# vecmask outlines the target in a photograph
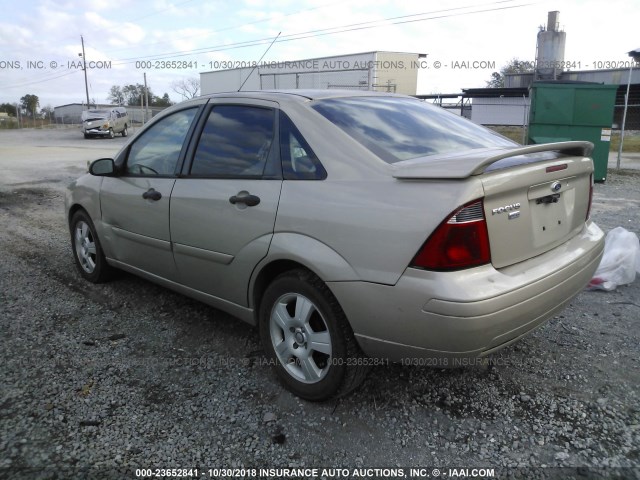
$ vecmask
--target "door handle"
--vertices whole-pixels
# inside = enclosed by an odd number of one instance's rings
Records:
[[[151,200],[156,201],[160,200],[162,198],[162,194],[158,191],[152,188],[150,188],[150,189],[142,194],[142,198]]]
[[[249,194],[244,195],[235,195],[230,197],[228,201],[232,204],[243,203],[248,206],[257,206],[260,202],[260,198],[257,196]]]

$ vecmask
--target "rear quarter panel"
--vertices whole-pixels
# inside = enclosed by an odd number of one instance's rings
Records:
[[[284,181],[275,229],[275,234],[282,232],[295,233],[310,237],[332,249],[349,264],[360,280],[388,284],[395,284],[421,246],[436,227],[457,207],[482,195],[481,183],[476,179],[461,181],[414,181],[398,180],[391,177],[355,180],[345,180],[333,179],[330,163],[325,161],[329,177],[323,181]],[[344,273],[337,271],[324,280],[334,280]],[[313,256],[313,250],[307,254]]]
[[[389,284],[395,284],[421,246],[436,227],[455,209],[470,201],[483,196],[482,184],[478,178],[451,180],[395,179],[391,166],[376,156],[306,104],[288,104],[282,106],[301,132],[327,171],[327,179],[319,181],[284,180],[274,234],[288,232],[307,236],[335,251],[349,265],[349,269],[331,271],[331,279],[344,278],[355,272],[359,280]]]

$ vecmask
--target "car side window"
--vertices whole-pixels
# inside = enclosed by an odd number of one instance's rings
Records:
[[[192,176],[216,177],[223,178],[262,177],[274,137],[275,113],[273,109],[242,105],[220,105],[212,108],[201,135],[195,153],[190,172]]]
[[[159,175],[174,175],[177,164],[185,139],[198,108],[196,107],[176,112],[160,120],[142,133],[131,146],[126,163],[126,173],[130,175],[142,175],[146,176]]]
[[[284,112],[280,112],[280,145],[283,173],[284,180],[320,180],[325,179],[327,175],[326,171],[307,142],[288,116]]]

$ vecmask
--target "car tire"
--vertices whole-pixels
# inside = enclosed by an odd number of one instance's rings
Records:
[[[115,138],[115,132],[114,134],[113,128],[109,128],[108,137],[111,139]]]
[[[90,134],[89,136],[85,131],[84,133],[84,137],[85,139],[89,139],[90,138]]]
[[[128,135],[128,130],[127,125],[125,125],[123,131],[121,133],[122,137],[127,137]]]
[[[96,233],[95,227],[88,214],[84,210],[79,210],[72,217],[70,224],[70,229],[72,248],[76,265],[81,275],[87,280],[94,283],[101,283],[107,281],[112,278],[114,269],[106,261],[100,242]]]
[[[275,278],[264,293],[259,310],[259,325],[261,340],[269,360],[283,384],[292,392],[302,398],[313,401],[318,401],[345,395],[359,386],[366,376],[368,370],[365,356],[361,351],[343,311],[326,284],[311,272],[301,269],[286,272]]]

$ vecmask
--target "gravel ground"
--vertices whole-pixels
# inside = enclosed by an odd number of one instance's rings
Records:
[[[76,152],[72,163],[63,155],[56,161],[37,142],[47,144],[49,132],[0,133],[0,170],[8,173],[0,178],[0,478],[136,478],[135,468],[220,468],[263,467],[292,468],[439,467],[445,479],[454,468],[493,468],[498,478],[640,478],[640,280],[611,292],[582,292],[566,310],[524,340],[491,357],[487,364],[449,370],[392,365],[373,368],[363,387],[344,399],[311,404],[286,393],[265,364],[256,330],[219,311],[124,273],[111,283],[96,286],[82,280],[75,270],[63,210],[63,187],[84,168],[84,157],[108,156],[122,142],[76,140],[77,132],[54,132],[63,151]],[[640,171],[611,172],[606,184],[596,185],[592,218],[606,231],[618,225],[638,233],[640,214]]]

